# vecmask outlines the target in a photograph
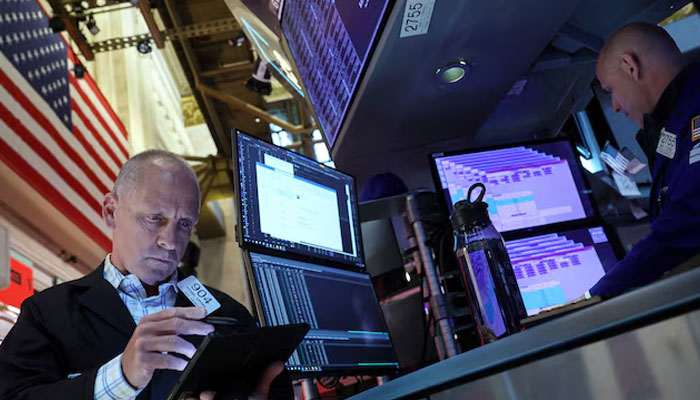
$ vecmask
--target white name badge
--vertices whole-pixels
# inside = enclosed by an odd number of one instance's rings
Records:
[[[178,287],[192,303],[194,306],[206,308],[207,316],[220,307],[220,304],[199,280],[193,275],[177,283]]]
[[[675,156],[676,150],[676,135],[668,131],[664,128],[662,128],[660,138],[657,147],[656,152],[672,160]]]

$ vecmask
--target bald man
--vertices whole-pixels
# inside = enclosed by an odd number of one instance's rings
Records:
[[[614,295],[631,288],[647,284],[700,252],[700,65],[688,64],[673,40],[665,30],[653,24],[633,23],[621,28],[609,38],[601,52],[597,65],[597,75],[603,89],[611,94],[614,111],[623,113],[640,127],[637,139],[648,158],[652,174],[652,185],[650,197],[651,233],[639,242],[628,255],[610,270],[589,292],[593,295]]]
[[[112,232],[112,251],[95,270],[84,278],[59,285],[34,295],[23,302],[20,317],[0,347],[0,399],[32,400],[57,399],[108,400],[165,400],[205,334],[213,332],[214,326],[201,321],[206,315],[206,309],[194,307],[177,285],[179,278],[177,268],[190,238],[191,230],[198,219],[200,207],[200,189],[195,174],[186,162],[174,154],[158,150],[151,150],[134,156],[123,165],[112,191],[105,196],[102,212],[105,224]],[[269,398],[293,399],[292,386],[282,363],[270,365],[260,376],[230,376],[237,393],[225,397],[260,400]],[[242,326],[255,326],[253,318],[243,306],[222,292],[207,288],[222,306],[211,315],[236,318]],[[212,400],[216,393],[207,391],[198,395],[199,400]]]

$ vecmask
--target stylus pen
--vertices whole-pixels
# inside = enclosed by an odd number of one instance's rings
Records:
[[[203,322],[208,323],[214,325],[230,326],[237,325],[239,321],[235,318],[227,317],[207,317],[205,318],[204,318]]]

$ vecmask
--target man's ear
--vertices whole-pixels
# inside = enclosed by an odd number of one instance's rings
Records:
[[[633,79],[634,81],[639,82],[642,76],[640,68],[640,64],[639,59],[636,54],[630,52],[626,52],[621,55],[620,60],[620,67],[624,74],[629,77]]]
[[[117,199],[115,193],[109,192],[105,197],[103,201],[102,208],[102,216],[105,223],[109,229],[114,229],[116,225],[115,220],[115,212],[117,204]]]

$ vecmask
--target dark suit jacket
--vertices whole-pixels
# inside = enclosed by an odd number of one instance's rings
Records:
[[[83,278],[50,288],[31,297],[23,302],[19,319],[0,346],[0,399],[24,400],[65,399],[93,399],[95,378],[99,368],[124,350],[135,328],[133,319],[117,292],[103,277],[103,264]],[[136,399],[164,400],[180,374],[176,371],[157,370],[151,382]],[[233,317],[244,323],[254,324],[254,319],[243,306],[222,292],[208,288],[222,306],[211,315]],[[293,394],[288,374],[284,372],[272,384],[270,398],[292,398]],[[175,306],[191,306],[189,300],[180,293]],[[190,339],[197,346],[202,338]],[[77,377],[68,380],[68,375],[80,373]]]

